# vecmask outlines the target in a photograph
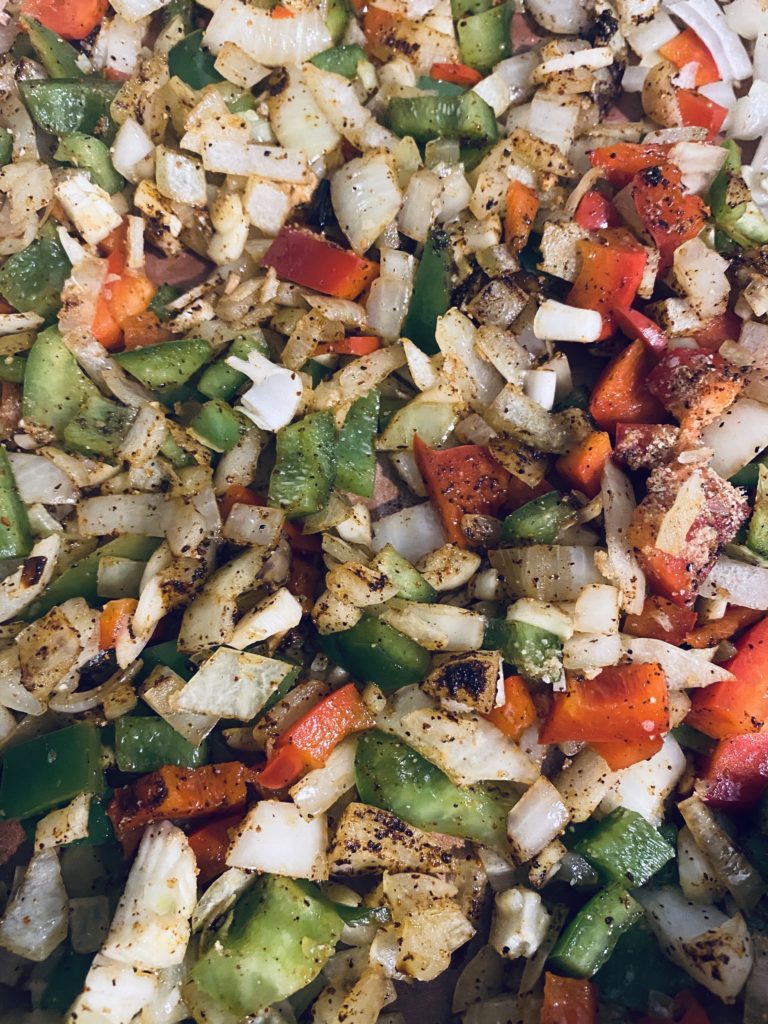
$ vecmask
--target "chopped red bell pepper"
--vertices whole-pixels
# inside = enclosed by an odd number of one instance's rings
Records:
[[[156,292],[156,286],[142,273],[128,269],[125,252],[127,227],[123,224],[109,235],[101,244],[108,253],[106,279],[96,299],[91,329],[94,336],[109,352],[123,348],[123,330],[127,323],[131,327],[136,317],[145,313]]]
[[[706,787],[704,799],[710,804],[731,812],[748,811],[758,803],[768,785],[768,731],[735,736],[720,740],[712,755],[703,777]]]
[[[295,228],[284,228],[275,239],[262,260],[264,266],[273,267],[280,278],[337,298],[356,299],[378,274],[380,268],[377,263],[364,259],[308,231]]]
[[[637,637],[645,637],[663,641],[677,646],[681,645],[696,624],[696,614],[694,610],[680,606],[666,598],[656,595],[652,595],[646,598],[641,614],[630,614],[626,616],[623,629],[626,634]]]
[[[663,354],[648,377],[647,388],[680,423],[681,432],[692,433],[696,438],[702,428],[716,419],[735,399],[743,387],[743,374],[732,364],[716,353],[687,348],[677,348]]]
[[[600,491],[602,474],[605,464],[610,457],[612,451],[610,437],[607,432],[596,432],[591,433],[574,447],[571,451],[557,459],[555,464],[557,471],[572,489],[579,491],[593,499]]]
[[[694,333],[693,337],[699,347],[711,351],[717,351],[726,340],[734,341],[738,339],[742,328],[742,321],[731,309],[714,318],[701,330]]]
[[[692,992],[686,989],[677,994],[673,1003],[671,1015],[667,1017],[645,1016],[636,1022],[638,1024],[682,1024],[710,1024],[710,1019],[708,1015],[698,1002]]]
[[[554,693],[550,710],[541,728],[539,738],[541,743],[558,743],[570,741],[589,742],[605,758],[610,767],[625,767],[647,757],[660,747],[661,736],[669,730],[669,700],[665,675],[659,664],[625,664],[605,668],[593,679],[568,678],[566,691]]]
[[[506,195],[506,207],[504,227],[504,237],[507,247],[516,253],[521,251],[527,244],[536,215],[540,205],[538,195],[533,189],[516,179],[512,179],[509,184]]]
[[[608,431],[613,431],[618,423],[653,423],[665,418],[664,409],[658,401],[647,389],[646,381],[653,364],[647,349],[642,341],[636,340],[619,353],[606,367],[600,376],[592,392],[589,409],[591,416],[599,426]]]
[[[682,185],[682,175],[680,169],[671,162],[651,166],[637,174],[632,181],[632,198],[638,215],[653,239],[661,254],[661,270],[666,269],[670,265],[674,251],[686,241],[697,236],[704,226],[707,209],[699,195],[684,192]]]
[[[602,233],[601,242],[581,239],[577,244],[580,260],[580,267],[567,298],[571,305],[596,310],[602,314],[603,324],[600,339],[608,338],[614,331],[613,309],[617,306],[631,306],[641,285],[647,261],[647,253],[625,230],[612,229]]]
[[[745,633],[736,642],[737,654],[722,665],[736,677],[731,681],[723,681],[693,692],[691,696],[692,706],[686,720],[695,728],[716,739],[724,739],[743,734],[760,732],[768,722],[768,618],[764,618]]]
[[[697,63],[695,86],[698,87],[719,81],[721,77],[717,64],[708,48],[693,29],[687,28],[659,48],[660,54],[680,68],[692,63]]]
[[[66,39],[73,40],[84,39],[101,23],[108,9],[107,0],[23,0],[21,7],[21,14],[37,19],[46,27]]]
[[[544,995],[540,1015],[540,1024],[597,1024],[597,987],[587,979],[566,978],[547,972],[544,979]]]
[[[588,231],[593,231],[622,226],[622,219],[617,209],[609,199],[596,189],[591,189],[584,194],[579,203],[574,216],[576,224]]]
[[[670,146],[665,144],[617,143],[616,145],[599,147],[591,151],[589,155],[592,166],[602,168],[609,183],[619,189],[630,183],[637,173],[658,165],[667,160]]]
[[[374,721],[354,685],[350,683],[331,693],[303,716],[279,737],[273,755],[258,777],[259,785],[266,789],[280,789],[293,783],[308,769],[321,767],[336,746],[349,735],[373,727]]]
[[[728,113],[727,109],[695,91],[679,89],[676,96],[682,120],[685,126],[698,126],[706,129],[708,141],[712,141],[720,131]]]
[[[188,838],[190,846],[196,858],[198,870],[198,882],[205,884],[222,874],[226,867],[226,857],[230,843],[230,830],[236,827],[243,817],[239,814],[214,819],[188,834]]]
[[[107,650],[115,647],[119,636],[123,629],[130,624],[138,603],[135,598],[122,598],[107,602],[104,606],[99,621],[99,644],[101,650]]]
[[[462,516],[466,514],[498,515],[506,500],[511,476],[490,454],[487,448],[479,445],[466,445],[438,451],[428,448],[417,434],[412,445],[417,465],[425,483],[430,498],[439,512],[449,539],[463,548],[468,545],[461,527]]]
[[[761,618],[763,612],[735,605],[729,605],[725,613],[721,618],[703,623],[697,627],[690,630],[683,639],[686,645],[695,649],[705,649],[715,647],[723,641],[730,639],[738,633]]]
[[[388,60],[397,40],[397,30],[402,19],[389,11],[374,5],[369,5],[363,16],[362,27],[366,40],[366,50],[369,55],[383,61]]]
[[[380,338],[373,336],[348,336],[335,341],[318,343],[313,354],[318,355],[331,353],[341,355],[363,356],[368,355],[382,347],[382,342]]]
[[[632,340],[641,340],[652,354],[661,354],[668,346],[668,337],[666,332],[653,321],[638,311],[627,307],[614,306],[613,313],[616,325],[620,331]]]
[[[534,723],[537,717],[536,709],[525,680],[519,675],[505,677],[504,684],[505,701],[502,706],[494,708],[491,712],[484,717],[508,737],[516,741],[524,730]]]
[[[482,81],[482,74],[475,69],[461,63],[441,62],[432,63],[430,71],[430,77],[436,80],[451,83],[464,87],[471,88]]]

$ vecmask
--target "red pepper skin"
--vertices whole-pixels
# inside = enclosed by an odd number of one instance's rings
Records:
[[[188,841],[196,858],[198,869],[198,881],[204,884],[219,876],[226,868],[226,857],[230,841],[229,831],[240,823],[242,816],[238,814],[215,819],[188,834]]]
[[[449,539],[463,548],[468,545],[461,527],[461,519],[464,514],[497,515],[506,501],[511,475],[493,458],[485,447],[478,445],[466,445],[438,451],[429,449],[416,434],[413,444],[414,455],[431,500],[439,512]]]
[[[692,709],[685,720],[693,727],[715,739],[726,739],[744,734],[761,732],[768,721],[768,618],[764,618],[744,633],[736,642],[737,654],[722,666],[735,676],[735,680],[719,682],[692,693]]]
[[[600,376],[592,393],[589,410],[592,417],[601,428],[610,432],[614,431],[618,423],[653,423],[666,419],[665,410],[646,387],[647,378],[652,368],[652,360],[643,342],[636,340],[620,352],[606,367]]]
[[[728,113],[727,109],[693,90],[682,90],[677,91],[677,100],[684,126],[697,126],[706,128],[708,141],[712,141],[719,132]]]
[[[693,335],[694,339],[699,347],[711,351],[717,351],[726,340],[736,341],[739,337],[742,326],[742,321],[736,314],[729,310],[713,319],[704,328]]]
[[[695,83],[696,87],[720,81],[720,74],[716,63],[710,51],[695,31],[690,28],[686,28],[678,35],[659,48],[660,54],[679,68],[694,62],[698,65]]]
[[[265,766],[256,777],[256,781],[262,789],[271,791],[284,789],[296,782],[306,771],[306,767],[303,756],[299,750],[291,745],[287,745],[274,753]]]
[[[768,731],[737,736],[720,740],[711,757],[704,776],[706,786],[705,801],[711,805],[733,813],[752,810],[759,801],[768,785]]]
[[[379,265],[327,241],[323,238],[308,231],[292,228],[284,228],[276,238],[262,260],[262,265],[274,268],[279,277],[330,296],[347,299],[356,299],[378,274]]]
[[[580,269],[567,298],[570,305],[596,310],[602,314],[603,324],[600,341],[610,337],[614,329],[614,306],[631,306],[641,284],[647,261],[647,255],[643,248],[630,237],[627,232],[617,230],[603,233],[604,244],[590,240],[581,240],[576,244],[581,258]]]
[[[602,168],[609,183],[619,190],[631,182],[635,175],[644,170],[661,164],[667,159],[670,147],[664,144],[619,143],[612,146],[599,147],[589,153],[592,166]]]
[[[632,198],[639,217],[652,237],[661,254],[661,270],[666,269],[670,265],[674,251],[684,242],[697,236],[703,228],[707,209],[700,197],[693,194],[684,193],[682,186],[682,175],[678,167],[671,163],[661,163],[647,168],[636,175],[632,181]]]
[[[636,310],[627,307],[615,306],[613,310],[613,315],[618,329],[629,338],[633,340],[640,340],[644,343],[651,354],[659,355],[666,350],[668,343],[668,336],[664,330],[643,314]]]
[[[694,628],[696,621],[696,613],[691,609],[679,606],[666,598],[654,595],[646,598],[641,614],[628,614],[623,625],[624,632],[632,636],[656,639],[675,645],[682,644],[690,630]]]
[[[544,998],[540,1015],[540,1024],[597,1024],[597,987],[588,980],[563,977],[546,972],[544,983]]]
[[[645,1016],[638,1020],[636,1024],[670,1024],[671,1020],[679,1024],[710,1024],[710,1019],[708,1015],[698,1002],[692,992],[684,990],[676,995],[672,1011],[672,1016],[668,1018]]]
[[[596,189],[591,189],[584,194],[575,212],[574,219],[579,226],[589,231],[593,231],[622,226],[622,218],[611,201]]]
[[[475,69],[461,63],[441,62],[432,63],[429,76],[435,80],[450,83],[469,88],[478,84],[482,79],[482,74]]]

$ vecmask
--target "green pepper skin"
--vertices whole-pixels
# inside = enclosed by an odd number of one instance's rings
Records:
[[[48,977],[47,983],[43,992],[40,1005],[42,1010],[64,1015],[82,990],[93,959],[93,954],[77,953],[68,948],[57,962]]]
[[[160,666],[169,668],[185,680],[189,680],[193,674],[186,656],[178,650],[175,639],[145,648],[141,655],[143,663],[143,674],[148,676],[155,667]]]
[[[217,452],[226,452],[236,445],[240,437],[240,423],[237,417],[230,407],[220,400],[210,400],[202,405],[200,411],[191,421],[189,425],[197,438],[208,447]]]
[[[261,331],[257,331],[253,334],[240,336],[234,339],[224,358],[219,359],[206,368],[201,375],[197,388],[202,394],[211,399],[217,399],[227,402],[231,401],[239,389],[249,381],[244,374],[225,363],[225,358],[232,356],[247,360],[250,352],[255,351],[268,358],[269,352]]]
[[[447,312],[451,301],[451,274],[453,261],[450,241],[443,228],[435,228],[429,233],[414,281],[413,293],[401,333],[430,356],[439,352],[435,337],[435,329],[438,318]]]
[[[310,414],[278,431],[276,445],[276,460],[269,484],[269,501],[271,505],[282,508],[288,518],[304,517],[322,509],[327,503],[334,477],[335,464],[336,435],[332,413],[323,411]]]
[[[166,26],[176,17],[181,18],[183,28],[185,33],[191,32],[193,24],[193,4],[192,0],[170,0],[170,2],[162,9],[160,13],[163,19],[164,26]]]
[[[498,62],[511,55],[510,28],[511,10],[507,2],[461,19],[457,23],[456,28],[462,62],[483,72],[488,71]]]
[[[77,63],[77,52],[70,43],[32,17],[24,16],[23,23],[32,46],[50,78],[76,80],[85,77]]]
[[[618,882],[629,888],[642,886],[675,857],[675,851],[652,825],[636,812],[625,808],[617,808],[598,823],[594,824],[585,836],[575,845],[574,850],[586,859],[597,871],[603,883]]]
[[[204,49],[202,43],[203,31],[199,29],[192,32],[170,49],[168,53],[168,64],[170,74],[179,78],[193,89],[202,89],[206,86],[223,81],[223,76],[214,68],[215,58],[208,50]]]
[[[506,845],[505,823],[509,807],[480,786],[460,789],[438,768],[400,740],[376,730],[362,733],[358,741],[355,764],[356,784],[361,801],[389,811],[416,827],[471,840],[486,846],[502,848]]]
[[[211,347],[205,339],[195,338],[187,338],[121,352],[114,357],[126,371],[150,389],[159,389],[184,385],[204,364],[211,356]]]
[[[485,650],[499,650],[504,660],[522,674],[531,678],[540,679],[550,676],[559,677],[561,671],[560,658],[562,651],[562,643],[556,635],[533,625],[512,620],[491,618],[487,621],[483,645]]]
[[[110,105],[121,86],[121,82],[112,82],[99,78],[80,79],[80,80],[67,79],[20,81],[18,85],[22,98],[32,118],[43,130],[59,137],[72,132],[81,132],[91,136],[97,134],[108,143],[112,141],[116,132],[116,127],[110,116]]]
[[[167,309],[168,304],[172,302],[181,295],[180,291],[172,286],[163,284],[157,290],[153,298],[148,307],[150,311],[156,314],[161,321],[166,321],[174,314]]]
[[[122,771],[145,773],[153,771],[165,765],[174,765],[180,767],[195,768],[208,762],[208,749],[205,741],[198,747],[193,746],[164,720],[155,716],[122,716],[115,721],[115,753],[118,768]]]
[[[255,1007],[266,1006],[285,999],[311,982],[331,956],[341,935],[343,921],[327,901],[314,898],[292,879],[265,875],[260,877],[236,904],[231,923],[216,932],[216,940],[197,961],[191,972],[192,983],[216,1003],[241,1016],[249,1015]]]
[[[349,630],[320,637],[321,647],[330,658],[361,682],[375,682],[386,694],[405,686],[420,682],[428,673],[431,663],[430,653],[409,638],[386,623],[371,616],[364,615],[358,623]]]
[[[571,976],[585,978],[592,977],[609,959],[621,935],[645,917],[643,908],[620,884],[613,884],[600,891],[582,907],[561,934],[550,955],[550,963],[554,971]]]
[[[85,455],[108,457],[114,456],[120,448],[127,430],[136,412],[97,393],[89,393],[77,413],[64,427],[62,434],[63,443],[68,449]]]
[[[359,63],[368,60],[365,52],[361,47],[355,44],[337,46],[321,52],[311,59],[311,63],[322,70],[338,74],[351,79],[357,77],[357,68]]]
[[[13,356],[0,357],[0,380],[12,383],[23,383],[26,367],[26,360],[25,356],[15,355]]]
[[[501,541],[513,545],[529,543],[536,544],[553,544],[565,524],[573,516],[573,505],[565,495],[557,491],[551,491],[528,502],[507,516],[502,526]]]
[[[336,454],[337,465],[335,487],[370,499],[373,493],[376,462],[376,454],[374,443],[378,425],[380,402],[379,392],[375,388],[352,403],[339,433]]]
[[[451,6],[452,16],[455,21],[476,14],[478,14],[490,9],[493,5],[493,0],[451,0]]]
[[[333,41],[338,45],[342,39],[349,20],[350,11],[347,0],[328,0],[326,15],[326,25]]]
[[[493,110],[477,93],[463,91],[459,96],[435,91],[428,95],[411,97],[398,97],[391,100],[388,107],[388,118],[393,131],[402,137],[410,136],[422,144],[436,138],[454,138],[469,144],[495,141],[499,134]]]
[[[119,192],[125,185],[125,179],[117,172],[112,164],[108,147],[100,140],[81,133],[72,133],[62,136],[53,158],[59,162],[71,164],[88,172],[93,182],[111,194]]]
[[[384,573],[398,589],[396,596],[403,599],[420,602],[435,602],[438,597],[438,593],[412,564],[402,557],[389,543],[377,554],[373,567]]]
[[[683,989],[692,985],[690,977],[665,957],[656,939],[641,921],[621,935],[609,960],[597,973],[594,978],[602,999],[640,1013],[648,1011],[648,997],[651,990],[673,996]]]
[[[54,232],[49,233],[45,231],[26,248],[10,256],[0,269],[0,294],[16,309],[22,312],[34,312],[47,320],[53,317],[61,305],[61,291],[71,272],[71,264]]]
[[[0,167],[7,165],[11,162],[13,153],[13,134],[7,129],[0,126]]]
[[[23,417],[30,423],[54,433],[57,437],[61,437],[66,426],[79,412],[88,395],[99,394],[95,387],[82,372],[75,358],[66,347],[57,328],[51,327],[38,335],[29,352],[25,372],[22,403]]]
[[[26,557],[32,546],[32,537],[26,508],[19,496],[5,446],[0,445],[0,558],[6,559]]]
[[[93,725],[79,723],[61,730],[43,735],[10,748],[3,754],[3,771],[0,783],[0,811],[5,818],[27,818],[68,802],[81,793],[101,794],[104,786],[99,732]]]

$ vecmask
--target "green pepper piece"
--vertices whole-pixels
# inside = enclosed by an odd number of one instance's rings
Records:
[[[349,7],[346,0],[328,0],[326,11],[326,26],[334,43],[338,45],[343,37],[349,20],[350,12]]]
[[[0,559],[24,558],[30,551],[32,544],[32,537],[26,508],[19,496],[5,446],[0,444]]]
[[[162,455],[171,462],[175,468],[183,468],[194,464],[195,460],[193,455],[182,448],[173,437],[170,432],[167,432],[160,446],[159,450]]]
[[[608,961],[621,935],[644,917],[643,908],[620,884],[613,884],[603,889],[590,899],[576,914],[559,938],[550,956],[550,962],[556,972],[572,976],[586,978],[591,977]]]
[[[269,489],[269,503],[283,509],[288,518],[303,517],[318,511],[326,505],[333,481],[335,461],[336,435],[332,413],[323,411],[310,414],[278,431],[276,446],[276,462],[270,478]]]
[[[321,52],[311,59],[311,63],[322,70],[335,73],[351,79],[356,78],[358,63],[368,60],[364,50],[356,44],[337,46]]]
[[[511,10],[507,2],[503,4],[459,20],[456,27],[461,58],[462,62],[481,71],[488,71],[497,63],[511,54],[510,31]]]
[[[648,997],[651,990],[673,996],[691,984],[690,977],[664,955],[656,939],[643,922],[639,922],[621,935],[609,960],[600,969],[595,976],[601,997],[606,1003],[614,1003],[640,1013],[648,1011]]]
[[[360,798],[363,802],[389,811],[416,827],[471,840],[487,846],[502,847],[506,846],[506,817],[510,807],[481,786],[459,788],[438,768],[400,740],[376,730],[364,732],[359,738],[355,762],[356,784]]]
[[[11,162],[13,153],[13,134],[7,129],[0,126],[0,166],[5,166]]]
[[[60,162],[72,164],[87,171],[94,183],[112,194],[119,192],[125,185],[125,179],[117,172],[112,164],[109,149],[101,140],[79,133],[72,133],[62,137],[54,154],[54,159]]]
[[[452,17],[456,21],[475,14],[478,14],[490,9],[493,5],[493,0],[451,0]]]
[[[632,888],[642,886],[675,857],[675,851],[652,825],[637,812],[624,808],[617,808],[594,826],[575,846],[574,850],[595,867],[603,883],[618,882]]]
[[[419,76],[416,81],[416,85],[418,89],[428,92],[435,93],[443,97],[461,97],[467,92],[466,88],[454,83],[434,79],[429,76]]]
[[[24,16],[23,25],[26,29],[30,41],[40,61],[51,79],[68,79],[75,80],[85,77],[77,62],[77,52],[74,47],[55,32],[48,28],[32,17]]]
[[[194,673],[185,654],[179,651],[175,639],[145,648],[141,655],[143,663],[143,673],[148,676],[154,668],[158,666],[168,667],[185,680],[189,680]]]
[[[69,449],[85,455],[110,457],[115,455],[121,446],[127,430],[135,414],[135,410],[126,407],[103,397],[100,393],[89,394],[77,414],[63,427],[62,438],[65,446]]]
[[[551,680],[560,678],[562,671],[561,657],[563,644],[557,636],[539,627],[523,622],[513,620],[492,618],[487,621],[483,645],[485,650],[499,650],[504,660],[514,667],[519,673],[534,679]]]
[[[95,386],[85,377],[75,358],[65,346],[57,327],[51,327],[38,335],[28,354],[23,388],[22,409],[25,420],[39,427],[52,431],[58,437],[62,437],[66,424],[76,416],[88,395],[96,391]]]
[[[378,425],[380,398],[378,390],[374,389],[355,401],[350,408],[339,433],[336,452],[336,461],[337,465],[335,487],[365,497],[370,498],[373,493],[376,458],[374,443]]]
[[[58,136],[74,132],[97,135],[109,144],[113,139],[117,129],[110,116],[110,106],[122,83],[98,78],[89,78],[78,80],[66,79],[46,80],[32,79],[18,82],[18,87],[23,100],[33,120],[45,131]]]
[[[762,556],[768,555],[768,467],[764,465],[759,465],[755,500],[752,513],[748,523],[746,535],[746,544],[753,551]]]
[[[12,383],[23,383],[26,367],[26,358],[19,355],[0,357],[0,380]]]
[[[126,535],[115,539],[103,545],[85,557],[75,562],[66,569],[48,585],[41,597],[32,603],[21,616],[26,621],[34,621],[44,615],[53,607],[73,597],[82,597],[92,606],[100,603],[97,591],[97,578],[99,562],[102,557],[118,557],[131,559],[137,561],[146,561],[159,545],[160,539]],[[141,654],[144,659],[151,648]]]
[[[413,293],[401,333],[429,355],[437,354],[438,348],[435,338],[436,319],[446,313],[451,303],[452,248],[447,233],[441,228],[434,228],[428,235],[420,263],[415,275]]]
[[[217,1004],[240,1016],[249,1015],[257,1006],[266,1006],[284,999],[303,988],[317,975],[334,951],[341,934],[343,922],[327,901],[312,897],[293,879],[264,875],[237,901],[229,927],[222,927],[216,933],[216,940],[197,961],[191,972],[192,983]]]
[[[359,622],[349,630],[320,637],[321,647],[330,658],[361,682],[374,682],[387,694],[401,687],[419,682],[427,675],[431,664],[430,653],[414,641],[386,623],[369,615],[363,615]]]
[[[214,68],[215,58],[203,45],[203,31],[199,29],[192,32],[171,48],[168,52],[168,64],[170,75],[178,77],[193,89],[202,89],[206,86],[223,81],[223,76]]]
[[[367,924],[387,924],[391,919],[389,908],[385,906],[367,907],[361,905],[353,906],[330,899],[320,888],[316,883],[303,879],[296,879],[298,886],[311,897],[330,907],[345,923],[353,926]]]
[[[0,269],[0,294],[16,309],[22,312],[34,312],[46,319],[52,318],[61,306],[61,291],[71,272],[71,264],[55,233],[44,229],[41,236],[24,249],[10,256]]]
[[[397,97],[390,100],[387,110],[387,119],[392,130],[401,137],[411,136],[417,143],[425,143],[436,138],[458,138],[458,98],[431,93],[427,95],[408,97]]]
[[[438,593],[412,564],[400,555],[392,545],[387,544],[377,555],[371,566],[385,574],[398,589],[396,596],[402,599],[420,602],[435,602],[438,597]]]
[[[166,26],[176,17],[181,18],[182,24],[185,34],[191,32],[193,25],[193,4],[192,0],[171,0],[161,11],[164,26]]]
[[[524,544],[553,544],[568,520],[572,519],[574,510],[571,500],[561,492],[551,491],[526,503],[505,518],[502,528],[501,542],[515,545]]]
[[[570,392],[558,403],[554,407],[553,411],[557,412],[572,408],[580,409],[584,411],[588,411],[590,400],[590,392],[585,386],[578,386]]]
[[[79,723],[61,730],[43,735],[10,748],[4,753],[2,778],[0,782],[0,813],[7,818],[26,818],[40,814],[71,800],[80,793],[101,794],[104,784],[101,760],[99,732],[93,725]]]
[[[496,141],[498,137],[498,128],[494,112],[490,105],[475,92],[470,90],[465,93],[459,100],[457,114],[457,135],[460,140],[469,144],[479,144]]]
[[[97,847],[112,844],[116,842],[114,831],[106,810],[108,801],[111,796],[111,789],[103,798],[92,797],[89,807],[88,835],[82,839],[74,841],[71,846],[79,845]]]
[[[174,314],[165,307],[181,295],[180,291],[172,286],[163,284],[159,287],[148,307],[150,311],[156,314],[160,320],[165,321]]]
[[[75,952],[68,948],[58,961],[48,977],[47,983],[43,992],[40,1005],[42,1010],[64,1015],[82,990],[93,959],[93,954]]]
[[[225,356],[213,363],[204,370],[198,383],[198,390],[208,398],[221,400],[228,402],[232,400],[239,389],[248,382],[247,376],[227,364],[224,359],[232,356],[247,360],[250,352],[255,351],[264,356],[269,357],[269,350],[262,333],[257,329],[253,334],[240,336],[234,339]]]
[[[209,758],[206,741],[196,748],[164,720],[155,716],[122,716],[115,721],[115,751],[117,766],[121,771],[147,773],[166,765],[194,768],[206,763]]]
[[[181,340],[165,342],[158,344],[121,352],[114,357],[126,371],[150,389],[158,389],[185,384],[207,361],[211,354],[211,347],[205,339],[195,338],[189,338]]]
[[[216,452],[226,452],[236,445],[240,437],[240,421],[230,407],[225,403],[219,400],[210,400],[202,405],[200,412],[190,421],[189,428],[202,443]]]

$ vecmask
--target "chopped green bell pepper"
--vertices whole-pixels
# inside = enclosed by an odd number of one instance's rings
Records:
[[[115,169],[112,163],[108,146],[100,140],[81,133],[73,133],[62,136],[53,158],[59,162],[71,164],[88,172],[93,182],[111,194],[119,192],[125,185],[125,180]]]
[[[373,389],[355,401],[350,408],[339,433],[336,451],[336,471],[335,486],[341,490],[370,498],[373,494],[376,459],[374,443],[377,431],[380,405],[379,390]]]
[[[68,802],[81,793],[101,794],[104,788],[99,733],[95,726],[80,722],[58,731],[46,734],[12,747],[3,755],[3,769],[0,784],[0,813],[6,818],[27,818]]]
[[[355,44],[337,46],[321,52],[311,59],[311,63],[322,70],[338,74],[351,79],[357,77],[357,68],[359,63],[368,60],[365,52],[361,47]]]
[[[202,443],[216,452],[224,452],[229,450],[237,444],[240,437],[240,422],[237,416],[225,402],[215,399],[203,404],[199,413],[190,421],[189,428]]]
[[[516,545],[529,543],[534,544],[553,544],[566,523],[573,517],[574,507],[569,497],[559,491],[552,491],[526,503],[506,517],[502,527],[501,542]]]
[[[223,81],[223,76],[214,68],[215,56],[203,47],[203,31],[199,29],[192,32],[170,49],[168,53],[168,64],[170,75],[178,77],[193,89],[202,89],[209,85]]]
[[[19,496],[5,446],[0,444],[0,559],[23,558],[28,554],[32,546],[32,536],[26,508]]]
[[[334,477],[335,463],[336,435],[332,413],[323,411],[310,414],[278,431],[276,443],[276,462],[270,478],[269,489],[269,504],[283,509],[288,518],[303,517],[321,510],[327,503]]]
[[[326,25],[334,43],[338,45],[343,37],[349,20],[350,12],[347,0],[328,0],[326,11]]]
[[[176,17],[181,18],[183,28],[185,33],[191,32],[193,25],[193,0],[171,0],[161,11],[164,26],[166,26]]]
[[[0,269],[0,294],[16,309],[22,312],[34,312],[47,320],[54,316],[61,304],[61,291],[71,272],[71,264],[53,229],[44,228],[40,236],[26,248],[10,256]]]
[[[493,0],[451,0],[451,10],[453,19],[456,21],[474,14],[478,14],[490,9],[493,5]]]
[[[419,265],[415,275],[413,292],[401,333],[429,355],[437,354],[438,348],[435,338],[435,329],[438,318],[446,313],[451,303],[451,276],[453,261],[451,245],[447,233],[441,228],[434,228],[428,235]]]
[[[398,589],[397,596],[402,599],[420,602],[433,602],[437,600],[438,593],[418,571],[413,565],[400,555],[392,545],[387,544],[377,555],[372,564],[374,568],[385,574]]]
[[[510,27],[511,9],[508,3],[502,4],[460,19],[456,25],[461,61],[466,64],[481,71],[489,71],[495,64],[511,55]]]
[[[156,314],[161,321],[169,319],[174,313],[167,309],[168,304],[172,302],[181,295],[180,291],[172,286],[163,284],[157,290],[153,298],[148,307],[150,311]]]
[[[762,556],[768,555],[768,466],[760,464],[758,468],[758,476],[754,506],[747,526],[746,543],[751,550]]]
[[[97,135],[109,144],[113,139],[117,128],[110,116],[110,106],[122,83],[95,77],[84,79],[60,79],[48,80],[32,79],[18,82],[18,87],[22,98],[32,118],[40,128],[59,137],[72,132],[80,132],[90,135]]]
[[[249,1015],[256,1007],[263,1007],[287,998],[313,980],[333,953],[344,923],[327,901],[313,898],[293,879],[264,875],[238,900],[230,923],[216,930],[216,940],[197,961],[191,972],[191,982],[215,1002],[241,1016]]]
[[[66,1014],[76,997],[81,993],[93,959],[93,954],[75,952],[68,948],[57,962],[48,977],[41,999],[40,1005],[42,1010],[62,1015]]]
[[[23,387],[22,408],[24,419],[35,426],[52,431],[57,437],[61,437],[66,426],[79,412],[87,397],[100,393],[82,372],[75,358],[63,343],[59,330],[52,326],[38,335],[28,354]]]
[[[0,167],[6,165],[11,162],[13,153],[13,134],[7,129],[0,126]]]
[[[148,676],[155,667],[160,666],[166,667],[171,669],[185,680],[189,680],[195,672],[190,666],[187,656],[178,650],[175,639],[145,648],[141,655],[143,663],[143,674]]]
[[[12,383],[23,383],[26,367],[26,358],[22,356],[16,355],[12,356],[0,357],[0,380]]]
[[[135,414],[135,410],[108,399],[97,393],[89,393],[77,413],[64,427],[62,434],[63,443],[68,449],[85,455],[109,457],[115,455],[121,446],[127,430]]]
[[[315,883],[302,879],[295,879],[300,888],[313,898],[329,906],[342,920],[346,924],[355,926],[369,924],[387,924],[392,917],[387,906],[372,907],[353,906],[330,899]]]
[[[708,203],[717,227],[739,245],[748,246],[768,244],[768,221],[752,198],[751,192],[746,184],[742,175],[741,150],[733,140],[726,140],[722,145],[728,155],[712,184],[708,196]]]
[[[183,385],[207,362],[211,354],[211,347],[205,339],[197,338],[187,338],[182,340],[165,342],[118,353],[114,358],[129,373],[147,387],[151,389],[161,389]]]
[[[194,768],[206,763],[208,758],[207,745],[205,741],[198,747],[193,746],[164,720],[155,716],[122,716],[115,721],[115,751],[117,766],[121,771],[147,773],[166,765]]]
[[[487,622],[484,638],[483,648],[487,650],[499,650],[505,662],[509,663],[521,674],[533,679],[552,680],[560,678],[562,671],[561,657],[562,651],[562,643],[556,635],[528,623],[505,619],[490,618]]]
[[[340,666],[361,682],[374,682],[387,694],[401,687],[419,682],[425,677],[430,668],[431,658],[428,652],[414,641],[386,623],[369,615],[364,615],[352,629],[320,637],[320,644],[325,653]]]
[[[619,937],[617,944],[608,961],[599,969],[594,979],[604,1002],[617,1004],[639,1013],[647,1012],[650,991],[661,992],[671,997],[692,984],[690,977],[664,955],[655,937],[647,928],[643,922],[639,922]]]
[[[465,94],[466,88],[457,84],[434,79],[429,76],[418,76],[416,83],[417,88],[426,92],[435,93],[444,97],[459,97]]]
[[[550,955],[550,962],[556,972],[572,976],[585,978],[592,977],[609,959],[621,935],[644,917],[643,908],[620,884],[613,884],[603,889],[590,899],[576,914],[559,938]]]
[[[115,843],[116,839],[111,821],[108,817],[106,807],[112,791],[108,790],[102,798],[92,797],[89,807],[88,836],[76,841],[70,845],[102,846]]]
[[[644,885],[669,861],[675,859],[675,851],[652,825],[637,812],[624,808],[617,808],[589,830],[588,834],[580,839],[573,849],[595,867],[603,883],[617,882],[632,888]]]
[[[412,97],[397,97],[391,100],[388,107],[388,117],[391,129],[401,137],[410,136],[422,144],[436,138],[458,139],[470,144],[493,141],[498,137],[498,131],[493,109],[476,93],[469,91],[457,96],[435,93]]]
[[[255,351],[268,358],[269,352],[268,347],[261,331],[257,330],[252,334],[240,336],[234,339],[225,356],[219,359],[206,368],[199,379],[198,390],[208,398],[222,400],[228,402],[232,400],[239,389],[248,382],[247,376],[227,364],[224,359],[233,356],[247,360],[250,352]]]
[[[389,811],[416,827],[471,840],[487,846],[504,847],[506,843],[506,817],[510,807],[480,785],[460,789],[438,768],[400,740],[377,730],[362,733],[358,741],[355,763],[356,783],[360,798],[363,802]]]
[[[39,59],[51,79],[68,79],[75,80],[85,77],[77,63],[77,52],[70,43],[32,17],[25,16],[23,23],[30,41]]]

